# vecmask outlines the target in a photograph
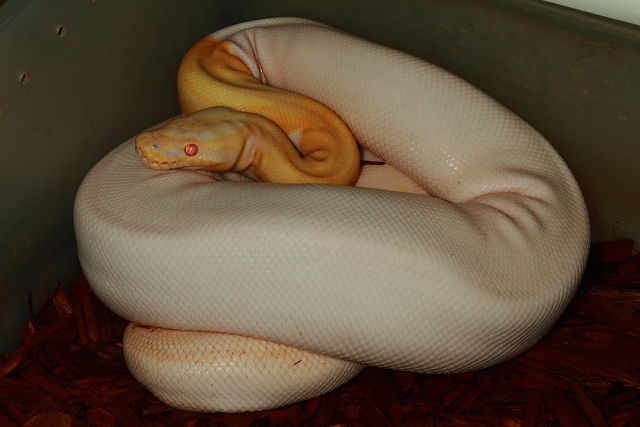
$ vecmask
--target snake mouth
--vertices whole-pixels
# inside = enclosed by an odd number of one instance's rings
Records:
[[[142,161],[147,167],[158,170],[167,170],[179,168],[178,162],[172,161],[174,162],[165,162],[167,161],[161,162],[152,160],[142,157],[141,159]]]
[[[165,160],[161,161],[152,159],[147,151],[136,145],[136,152],[140,160],[148,167],[157,170],[168,170],[181,168],[185,167],[180,160],[182,159],[170,160],[171,161]]]
[[[206,169],[206,165],[202,162],[191,162],[191,164],[185,164],[185,162],[179,160],[169,161],[158,161],[147,158],[149,157],[140,156],[140,158],[145,165],[150,168],[156,170],[174,170],[178,169],[193,170]]]

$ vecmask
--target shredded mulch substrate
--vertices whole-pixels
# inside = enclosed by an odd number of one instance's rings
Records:
[[[640,426],[640,255],[633,255],[633,242],[629,240],[593,244],[589,265],[578,294],[560,321],[539,344],[517,358],[493,368],[471,373],[452,375],[418,375],[369,367],[351,382],[327,395],[277,410],[239,414],[204,414],[174,410],[154,398],[128,372],[123,361],[121,338],[126,322],[112,313],[94,297],[83,278],[66,291],[60,286],[23,330],[23,344],[10,355],[0,358],[0,426],[269,426],[447,426],[462,425],[485,426]]]

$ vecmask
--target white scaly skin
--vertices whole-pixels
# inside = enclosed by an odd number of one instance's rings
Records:
[[[160,171],[147,168],[138,158],[129,140],[104,158],[85,178],[76,198],[75,223],[81,264],[94,291],[111,309],[133,322],[124,336],[124,350],[130,369],[154,394],[174,406],[203,411],[236,411],[264,409],[283,405],[330,390],[368,365],[422,372],[456,372],[486,367],[506,360],[529,348],[551,327],[573,295],[584,265],[589,237],[587,216],[581,192],[566,165],[542,136],[508,110],[458,78],[426,62],[308,21],[286,18],[241,24],[213,34],[216,40],[227,40],[227,55],[253,74],[237,92],[218,91],[214,101],[226,106],[249,94],[247,106],[278,100],[270,110],[286,120],[288,108],[297,108],[301,103],[286,103],[287,93],[260,89],[262,83],[310,97],[330,107],[345,121],[359,142],[395,169],[404,189],[413,181],[425,195],[341,186],[219,182],[197,171]],[[210,107],[209,80],[217,76],[191,67],[208,63],[193,58],[182,65],[179,84],[182,106]],[[390,175],[376,178],[375,167],[364,168],[357,185],[373,186]],[[305,143],[296,123],[282,124],[271,116],[289,138]]]

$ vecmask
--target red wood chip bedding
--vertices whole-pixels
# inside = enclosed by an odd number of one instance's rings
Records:
[[[369,367],[351,382],[329,394],[291,406],[270,411],[236,414],[204,414],[173,410],[150,395],[127,371],[122,355],[121,338],[126,322],[112,313],[95,298],[82,277],[66,291],[60,286],[22,330],[23,342],[13,353],[0,358],[0,426],[391,426],[602,426],[640,426],[640,255],[634,255],[631,239],[593,244],[588,268],[578,293],[567,311],[548,335],[538,345],[515,359],[495,367],[477,372],[452,375],[419,375]]]

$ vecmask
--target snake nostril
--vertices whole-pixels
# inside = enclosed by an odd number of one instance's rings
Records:
[[[152,144],[153,148],[157,149],[159,148],[159,144],[158,143],[154,143]]]
[[[189,144],[184,147],[184,151],[187,156],[193,156],[197,154],[198,152],[198,146],[195,144]]]

